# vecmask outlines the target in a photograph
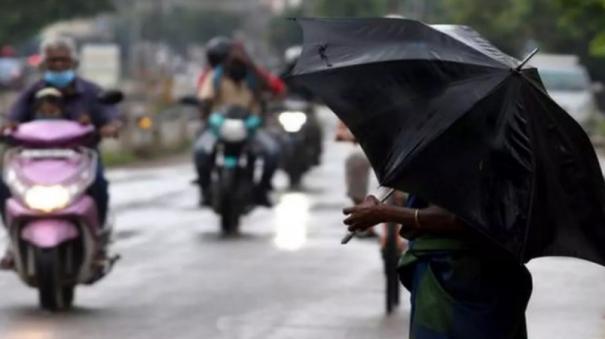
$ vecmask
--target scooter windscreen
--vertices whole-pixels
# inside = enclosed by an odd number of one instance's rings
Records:
[[[228,143],[241,143],[247,140],[261,124],[261,120],[258,116],[250,114],[250,112],[240,107],[235,106],[231,106],[212,114],[209,119],[209,123],[216,136],[222,141]]]
[[[12,148],[5,153],[3,177],[13,195],[31,209],[47,212],[63,209],[82,195],[95,179],[98,157],[95,151],[87,148],[71,149],[32,149]]]

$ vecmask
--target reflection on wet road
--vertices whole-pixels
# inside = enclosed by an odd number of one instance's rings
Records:
[[[275,208],[275,233],[274,244],[280,249],[293,251],[301,249],[304,245],[307,239],[307,232],[309,216],[309,198],[301,193],[287,193],[282,196],[280,202]]]

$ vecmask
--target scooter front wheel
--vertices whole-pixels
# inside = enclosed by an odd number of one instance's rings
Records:
[[[53,311],[58,311],[70,309],[73,305],[74,293],[75,288],[71,285],[67,286],[63,285],[61,279],[63,272],[63,268],[59,249],[55,248],[50,250],[38,249],[35,252],[35,259],[37,282],[39,297],[39,302],[42,309]]]

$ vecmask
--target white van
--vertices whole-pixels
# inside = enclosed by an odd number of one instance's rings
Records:
[[[592,83],[585,67],[579,62],[579,58],[574,55],[560,55],[540,54],[531,59],[531,64],[539,69],[539,73],[550,96],[574,118],[581,124],[585,126],[594,119],[598,112],[595,96],[595,88]]]

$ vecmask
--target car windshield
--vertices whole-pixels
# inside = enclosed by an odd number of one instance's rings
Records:
[[[561,70],[543,69],[539,71],[541,77],[547,90],[552,91],[585,91],[590,89],[590,83],[588,77],[582,70]]]

